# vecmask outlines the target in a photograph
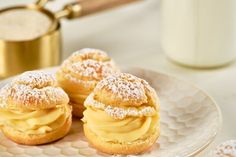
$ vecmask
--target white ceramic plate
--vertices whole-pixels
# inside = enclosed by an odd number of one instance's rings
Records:
[[[146,80],[154,87],[158,94],[161,102],[160,107],[161,135],[157,142],[150,151],[149,151],[139,156],[152,157],[177,157],[192,156],[197,154],[211,143],[216,135],[221,123],[221,113],[218,107],[212,99],[205,93],[201,90],[190,84],[167,75],[160,73],[138,68],[128,68],[124,70]],[[44,156],[47,157],[84,156],[107,156],[109,155],[98,152],[88,144],[82,130],[82,124],[79,120],[73,119],[73,126],[69,134],[64,138],[56,142],[50,144],[38,146],[27,146],[19,145],[7,139],[0,133],[0,156],[9,157],[7,156],[27,157],[31,156],[40,157]],[[0,82],[0,87],[11,80],[8,79]],[[56,72],[54,68],[46,71]]]

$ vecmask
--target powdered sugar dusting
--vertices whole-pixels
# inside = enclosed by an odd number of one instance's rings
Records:
[[[231,140],[227,141],[219,145],[216,149],[214,153],[214,157],[236,157],[236,140]]]
[[[32,89],[31,87],[21,84],[16,84],[18,85],[13,85],[9,91],[8,89],[9,94],[12,98],[13,100],[18,101],[25,104],[29,104],[36,103],[36,104],[43,103],[57,103],[58,97],[63,97],[61,96],[65,95],[64,91],[59,88],[55,87],[46,87],[39,89],[36,88]]]
[[[9,89],[10,89],[11,83],[7,84],[5,86],[1,88],[0,93],[0,108],[5,108],[7,105],[7,97]]]
[[[137,77],[130,74],[124,73],[118,73],[111,75],[105,79],[104,79],[98,83],[95,89],[95,91],[106,90],[110,91],[118,97],[124,100],[125,101],[132,99],[140,100],[141,99],[146,98],[145,92],[145,88],[143,82],[147,83],[147,82]]]
[[[123,119],[128,116],[133,116],[137,117],[138,115],[138,117],[145,116],[151,116],[155,114],[156,113],[157,113],[153,107],[148,106],[144,108],[143,108],[140,110],[130,109],[126,110],[122,108],[117,107],[107,106],[104,110],[107,114],[116,119]]]
[[[81,79],[92,80],[96,80],[98,81],[111,74],[115,71],[117,71],[117,69],[114,63],[108,56],[106,53],[100,50],[87,48],[78,51],[74,53],[66,60],[62,64],[60,72],[71,75],[69,79],[74,79],[72,78]]]
[[[104,110],[107,114],[115,119],[123,119],[128,116],[133,116],[137,117],[146,116],[152,116],[156,114],[157,112],[154,107],[148,106],[142,107],[138,109],[136,108],[128,108],[114,107],[110,105],[106,105],[102,103],[95,100],[94,99],[94,94],[90,94],[87,98],[84,103],[85,107],[89,107],[90,106],[95,108]]]
[[[104,57],[108,57],[108,55],[103,51],[98,49],[88,48],[83,48],[85,49],[80,49],[82,50],[77,51],[74,53],[73,54],[74,56],[81,55],[86,56],[83,58],[87,57],[85,58],[91,58],[88,56],[92,55],[91,56],[97,55],[96,56]]]
[[[47,86],[55,86],[56,82],[56,80],[54,76],[55,75],[52,75],[48,73],[41,71],[29,71],[25,72],[15,79],[12,81],[17,83],[19,84],[23,84],[36,87],[37,88],[39,88]]]
[[[87,88],[95,87],[96,83],[97,84],[96,80],[84,80],[78,79],[74,77],[73,77],[69,74],[65,74],[64,77],[75,83],[79,84],[83,84],[84,87]]]
[[[78,62],[71,65],[71,67],[69,67],[69,70],[74,72],[76,74],[85,77],[91,77],[97,80],[99,80],[104,77],[112,73],[112,64],[111,66],[110,62],[103,62],[97,61],[90,59],[89,59],[82,62]]]
[[[13,107],[18,104],[22,104],[25,106],[32,106],[36,107],[40,104],[46,108],[59,103],[59,104],[63,102],[68,100],[68,97],[64,91],[60,88],[55,86],[55,78],[50,74],[38,71],[32,71],[24,73],[5,86],[0,90],[0,93],[1,107],[6,107],[6,106],[10,108]],[[15,104],[8,103],[9,100],[13,100]],[[48,107],[44,105],[49,104]]]

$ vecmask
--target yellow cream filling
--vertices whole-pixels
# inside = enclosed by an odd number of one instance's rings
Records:
[[[158,121],[159,117],[157,113],[153,116],[133,117],[127,117],[123,119],[115,119],[109,116],[105,111],[88,107],[84,112],[84,116],[83,120],[87,125],[93,133],[102,138],[106,141],[119,142],[123,143],[124,142],[131,142],[140,139],[144,139],[155,131],[159,124]]]
[[[55,108],[51,109],[42,110],[30,111],[17,111],[0,109],[0,126],[6,126],[10,127],[27,134],[42,134],[53,131],[61,127],[66,121],[69,115],[70,111],[70,106],[68,105],[62,105],[64,106],[59,106]]]

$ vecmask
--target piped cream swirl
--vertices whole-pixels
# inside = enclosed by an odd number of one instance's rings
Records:
[[[71,108],[69,105],[65,105],[61,106],[58,106],[52,109],[37,110],[31,111],[30,110],[26,111],[18,111],[1,109],[0,112],[0,126],[2,127],[6,126],[10,127],[27,134],[42,134],[46,133],[51,132],[61,127],[66,121],[69,117],[70,116]]]
[[[106,141],[115,142],[125,143],[134,141],[140,139],[144,139],[154,132],[158,126],[159,124],[158,122],[159,116],[157,113],[153,116],[141,117],[127,117],[124,119],[115,119],[110,116],[104,111],[98,109],[94,109],[89,107],[84,111],[84,116],[83,120],[90,129],[99,137]]]

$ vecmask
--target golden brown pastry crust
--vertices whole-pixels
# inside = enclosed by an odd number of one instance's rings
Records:
[[[67,93],[69,95],[71,103],[74,104],[73,107],[74,108],[73,113],[76,117],[77,116],[81,117],[81,112],[84,110],[80,111],[79,110],[78,105],[84,104],[83,103],[85,99],[86,98],[82,98],[82,96],[86,96],[86,97],[92,92],[96,85],[99,81],[113,73],[118,71],[117,67],[109,56],[104,52],[100,50],[96,49],[93,49],[87,48],[78,51],[72,54],[69,58],[65,60],[59,69],[56,74],[56,77],[58,81],[59,86],[63,88]],[[82,106],[81,109],[83,109]]]
[[[32,111],[54,109],[58,107],[65,108],[63,107],[68,107],[68,110],[65,110],[61,115],[66,117],[66,122],[59,128],[43,134],[31,134],[19,131],[15,128],[10,127],[7,123],[3,123],[3,126],[1,126],[2,131],[5,136],[14,141],[21,144],[31,145],[35,145],[47,143],[54,141],[66,135],[70,129],[72,120],[71,118],[72,116],[71,112],[72,112],[71,106],[68,105],[69,101],[69,98],[62,88],[57,87],[56,79],[50,74],[40,71],[30,71],[24,73],[20,75],[10,83],[1,89],[0,94],[0,109],[18,111],[22,111],[22,113]]]
[[[72,112],[73,116],[80,118],[83,117],[83,112],[85,109],[84,105],[82,104],[76,104],[75,102],[75,104],[72,102],[68,103],[71,105],[73,109]]]
[[[147,106],[151,106],[156,107],[156,104],[158,104],[158,101],[156,93],[154,89],[150,87],[150,85],[144,80],[130,74],[124,73],[117,73],[112,75],[111,75],[105,79],[104,79],[98,83],[94,90],[94,99],[102,103],[117,107],[132,107]]]
[[[65,136],[69,131],[71,127],[72,121],[72,119],[70,115],[67,120],[63,126],[56,130],[45,134],[39,134],[35,135],[31,134],[26,134],[17,130],[14,130],[13,128],[5,126],[2,129],[3,134],[8,138],[17,143],[27,145],[38,145],[52,142],[57,140]]]
[[[212,150],[212,155],[210,156],[215,157],[235,157],[236,155],[236,140],[229,140],[227,141],[226,141],[217,146],[213,152]]]
[[[124,155],[135,154],[139,154],[145,152],[150,149],[160,135],[160,128],[157,129],[156,132],[151,135],[146,139],[142,140],[138,140],[128,144],[115,143],[109,142],[104,141],[96,135],[88,128],[86,124],[83,125],[85,135],[90,144],[94,147],[102,152],[110,154],[120,154]]]
[[[20,75],[10,83],[3,87],[0,91],[0,108],[24,110],[32,110],[47,109],[55,107],[56,105],[67,104],[68,104],[69,98],[65,92],[59,87],[57,87],[56,80],[53,76],[53,75],[43,72],[39,71],[29,71]]]
[[[147,117],[154,117],[158,115],[159,109],[159,104],[157,96],[155,91],[146,81],[127,73],[117,73],[109,76],[98,83],[94,90],[85,101],[84,105],[87,109],[98,110],[102,110],[107,114],[114,119],[114,124],[116,120],[119,121],[124,119],[127,117],[134,117],[138,118]],[[158,126],[154,128],[154,131],[148,132],[144,135],[140,135],[140,137],[133,141],[113,141],[107,142],[104,138],[97,135],[95,130],[89,129],[89,121],[87,121],[88,117],[84,113],[85,117],[83,118],[84,124],[84,133],[88,140],[94,147],[103,152],[111,154],[138,154],[143,152],[149,149],[153,145],[160,134],[159,117],[149,128],[149,129],[156,125]],[[109,124],[113,127],[116,125]],[[128,126],[130,124],[124,124]],[[116,134],[120,134],[117,131]],[[121,133],[124,134],[124,132]]]

